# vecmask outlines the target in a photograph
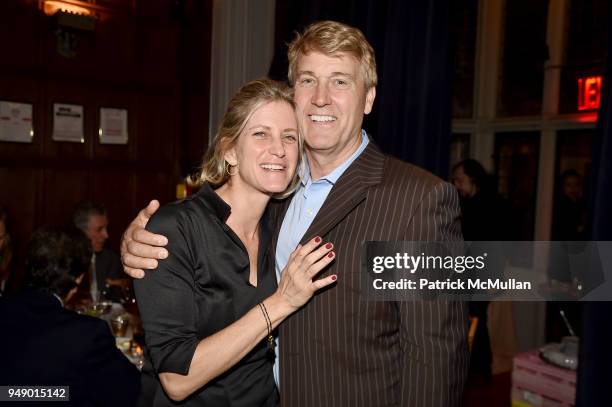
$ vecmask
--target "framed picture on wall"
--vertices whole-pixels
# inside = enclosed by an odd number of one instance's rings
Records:
[[[60,141],[80,143],[84,143],[83,110],[83,105],[78,105],[54,103],[53,106],[53,128],[52,139],[55,141]]]
[[[108,108],[102,107],[104,108],[100,108],[100,116],[99,139],[101,144],[128,144],[128,109]]]
[[[0,141],[24,143],[31,143],[34,135],[32,115],[33,105],[29,103],[20,103],[8,101],[0,101]]]

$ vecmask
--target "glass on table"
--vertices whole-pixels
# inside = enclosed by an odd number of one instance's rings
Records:
[[[118,315],[110,319],[111,331],[115,337],[125,337],[126,335],[129,324],[129,315]]]

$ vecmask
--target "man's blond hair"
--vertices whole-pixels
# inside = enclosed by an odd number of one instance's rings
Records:
[[[366,90],[377,86],[377,78],[375,56],[373,49],[360,30],[345,24],[333,21],[321,21],[308,26],[302,34],[298,33],[288,48],[288,59],[289,63],[288,76],[290,83],[294,85],[298,75],[297,66],[300,55],[305,55],[312,51],[320,52],[328,56],[335,56],[339,53],[346,53],[356,58],[360,62]]]

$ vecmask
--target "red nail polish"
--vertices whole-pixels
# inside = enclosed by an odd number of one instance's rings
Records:
[[[327,257],[332,258],[335,256],[334,252],[330,252],[327,256]]]
[[[332,243],[327,243],[325,246],[326,249],[331,249],[333,247]]]
[[[320,243],[321,242],[321,238],[317,236],[318,237],[314,237],[316,238],[314,239],[316,243]]]
[[[332,281],[336,281],[337,280],[337,276],[336,275],[332,275],[331,277]]]

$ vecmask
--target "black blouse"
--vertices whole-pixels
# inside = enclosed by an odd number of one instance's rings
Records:
[[[169,257],[160,261],[157,270],[147,271],[144,279],[136,280],[134,286],[144,328],[147,348],[143,373],[141,405],[154,406],[176,405],[164,392],[157,374],[164,372],[187,374],[197,345],[202,339],[219,331],[238,319],[276,290],[276,283],[271,245],[271,226],[267,215],[261,219],[259,231],[258,278],[257,288],[249,283],[250,267],[248,253],[240,239],[225,222],[232,210],[206,183],[197,194],[186,199],[161,207],[148,222],[147,230],[167,236]],[[236,365],[198,390],[179,405],[193,406],[276,406],[277,394],[272,372],[273,355],[268,354],[265,338]]]

